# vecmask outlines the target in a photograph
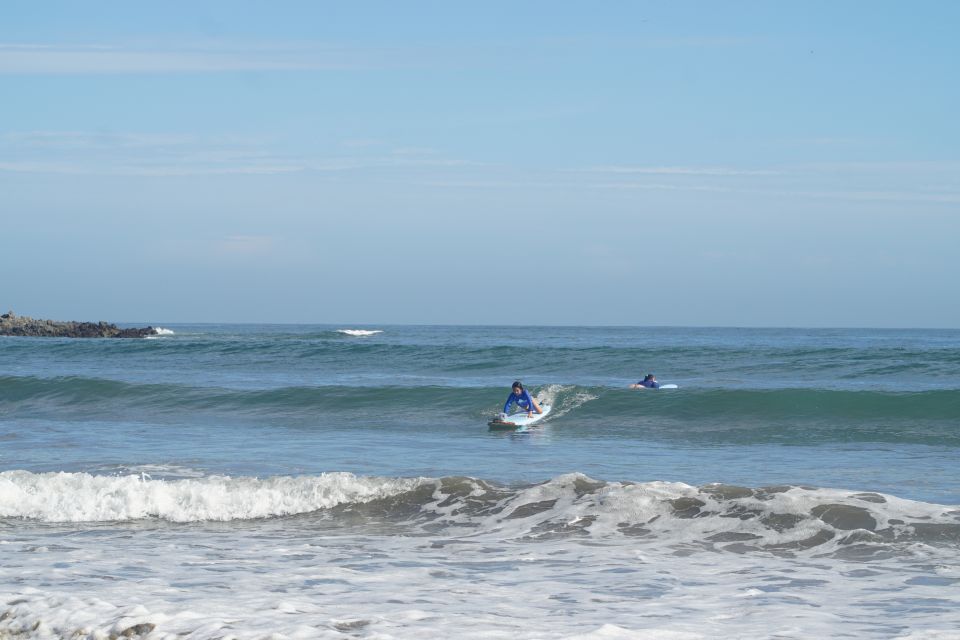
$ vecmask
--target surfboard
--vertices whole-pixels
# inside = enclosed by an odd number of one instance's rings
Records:
[[[677,389],[680,387],[675,384],[662,384],[657,388],[653,390],[660,389]],[[644,387],[638,384],[633,384],[628,388],[641,389],[646,389],[649,387]]]
[[[547,416],[551,410],[551,405],[541,403],[540,406],[542,410],[541,414],[534,413],[531,418],[527,416],[526,412],[519,412],[508,416],[506,420],[502,420],[498,417],[490,421],[488,425],[491,430],[513,430],[527,427],[538,422]]]

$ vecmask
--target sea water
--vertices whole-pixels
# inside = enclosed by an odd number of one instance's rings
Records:
[[[0,638],[485,638],[960,638],[960,331],[641,328],[171,325],[153,340],[0,339]],[[546,420],[522,432],[490,432],[485,423],[500,411],[515,378],[555,409]],[[678,390],[628,390],[648,372]]]

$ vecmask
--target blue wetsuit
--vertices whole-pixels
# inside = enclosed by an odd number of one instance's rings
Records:
[[[511,392],[507,399],[503,408],[503,413],[508,413],[511,405],[516,403],[518,407],[524,411],[529,412],[536,411],[531,397],[525,388],[519,396],[518,396]]]
[[[652,388],[656,389],[660,387],[660,385],[658,382],[651,380],[645,380],[638,382],[639,385],[648,388]]]

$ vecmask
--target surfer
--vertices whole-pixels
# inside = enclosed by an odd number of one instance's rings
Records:
[[[649,388],[658,389],[660,385],[653,374],[647,374],[642,381],[630,385],[630,388]]]
[[[528,417],[532,417],[534,412],[539,414],[543,411],[537,403],[524,388],[520,381],[515,381],[512,385],[512,390],[505,403],[502,412],[503,416],[507,415],[512,404],[516,404],[520,409],[526,411]]]

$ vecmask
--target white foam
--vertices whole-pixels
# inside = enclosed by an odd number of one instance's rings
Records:
[[[537,397],[538,402],[549,404],[553,406],[551,420],[564,415],[590,401],[598,398],[598,396],[583,391],[579,391],[570,397],[562,397],[560,403],[555,400],[561,393],[577,388],[571,385],[549,384],[544,387],[538,392]]]
[[[604,624],[603,626],[589,633],[568,636],[563,640],[700,640],[706,637],[704,634],[698,633],[677,632],[660,630],[653,633],[627,629],[611,624]]]
[[[375,330],[353,329],[338,329],[337,332],[343,334],[356,337],[363,337],[375,335],[384,332],[381,330]]]
[[[175,331],[160,327],[155,327],[154,330],[156,335],[160,336],[164,336],[175,335]]]
[[[738,638],[897,637],[924,640],[955,638],[960,622],[960,595],[955,577],[957,549],[928,547],[925,559],[886,555],[855,561],[819,552],[788,555],[727,551],[703,537],[719,533],[760,531],[754,517],[676,517],[666,500],[692,497],[729,516],[731,504],[774,512],[808,513],[814,505],[861,504],[881,523],[897,517],[957,521],[948,507],[847,492],[796,488],[759,497],[721,498],[711,490],[678,483],[598,483],[578,473],[519,490],[493,489],[481,481],[391,480],[332,474],[308,478],[245,479],[213,478],[168,482],[74,474],[31,474],[21,471],[0,474],[0,504],[6,516],[105,517],[158,513],[171,520],[224,519],[290,512],[399,493],[433,483],[432,499],[422,509],[451,522],[405,534],[387,526],[358,533],[318,527],[314,518],[246,520],[242,523],[68,525],[6,520],[0,572],[0,637],[49,638],[83,637],[216,638],[342,638],[351,635],[382,639],[445,637],[484,640],[555,638],[589,640]],[[585,535],[544,536],[550,522],[584,528]],[[619,523],[639,521],[656,535],[627,536],[617,532]],[[501,500],[469,516],[470,500],[482,502],[492,490]],[[443,491],[456,486],[456,498]]]
[[[306,513],[348,502],[364,502],[411,490],[422,482],[418,479],[386,479],[355,476],[349,473],[332,473],[309,477],[233,478],[222,476],[170,481],[149,479],[146,475],[96,476],[85,473],[55,473],[35,474],[24,471],[0,472],[0,517],[28,518],[48,522],[83,522],[116,521],[158,518],[175,522],[226,521]]]
[[[168,465],[124,466],[125,475],[94,475],[87,473],[34,473],[20,470],[0,472],[0,517],[26,518],[47,522],[87,522],[135,520],[155,518],[176,522],[247,520],[307,513],[340,505],[399,496],[426,485],[433,487],[432,499],[422,503],[412,494],[403,498],[411,511],[431,512],[453,528],[469,525],[479,533],[491,533],[499,537],[523,537],[558,524],[589,524],[582,529],[594,538],[620,537],[625,525],[642,525],[665,544],[687,543],[698,544],[735,534],[757,548],[802,542],[825,530],[837,537],[816,547],[818,552],[849,542],[845,538],[860,529],[868,534],[881,530],[907,538],[915,523],[956,525],[960,520],[956,507],[919,502],[888,496],[829,489],[793,487],[761,492],[710,485],[703,487],[671,482],[601,483],[579,473],[562,475],[546,482],[507,492],[468,478],[469,493],[460,480],[450,488],[438,479],[365,477],[347,473],[326,473],[315,476],[286,476],[266,478],[201,476],[198,470]],[[491,499],[497,500],[496,509],[472,510],[469,504]],[[770,526],[767,517],[788,518],[790,526]],[[529,505],[550,503],[531,512]]]
[[[792,487],[784,490],[755,493],[738,497],[724,497],[723,486],[711,485],[701,488],[681,483],[659,482],[637,483],[599,483],[579,473],[571,473],[521,490],[503,500],[494,514],[479,519],[479,531],[500,537],[525,538],[551,535],[558,529],[580,527],[593,538],[606,539],[623,536],[624,527],[641,526],[661,545],[694,545],[706,548],[725,549],[745,545],[754,549],[785,548],[797,553],[822,554],[851,544],[851,536],[863,535],[868,542],[874,531],[888,531],[891,538],[909,539],[915,523],[957,524],[960,519],[955,507],[907,500],[878,494],[867,495],[843,490]],[[428,506],[460,526],[468,520],[460,513],[462,503],[452,503],[438,491],[435,504]],[[815,515],[818,509],[838,509],[830,505],[839,505],[854,515],[845,519]],[[767,518],[787,519],[791,525],[779,527],[769,524]],[[547,504],[551,506],[530,512],[528,505]],[[806,544],[819,535],[832,536],[814,544]],[[854,525],[861,520],[872,527],[857,530]],[[696,512],[687,514],[677,512],[688,508]]]
[[[892,554],[853,560],[829,553],[827,546],[791,554],[733,551],[710,537],[722,534],[758,535],[765,544],[798,535],[765,531],[758,516],[740,519],[736,509],[807,515],[816,506],[839,504],[864,507],[880,526],[895,526],[889,521],[957,522],[956,509],[872,494],[801,488],[724,498],[720,487],[695,487],[681,483],[600,483],[580,474],[568,474],[534,486],[514,490],[492,487],[478,480],[397,480],[340,474],[263,480],[221,477],[172,481],[17,471],[0,473],[0,515],[110,517],[156,513],[189,525],[147,521],[60,525],[30,520],[4,520],[0,584],[0,637],[37,638],[188,637],[194,640],[368,637],[381,640],[451,636],[468,640],[559,638],[570,640],[861,637],[955,640],[960,623],[960,591],[957,580],[958,550],[949,546],[925,547],[922,557]],[[403,500],[420,500],[431,525],[414,529],[381,521],[359,533],[319,525],[318,518],[246,519],[405,493]],[[702,501],[702,517],[678,517],[669,501],[686,498]],[[639,523],[651,534],[621,532],[624,522]],[[565,525],[575,533],[551,536],[551,525]],[[362,518],[360,510],[348,509],[344,519]],[[392,510],[397,503],[388,500],[377,514]],[[244,522],[201,522],[234,518]]]
[[[259,520],[242,526],[202,525],[145,528],[112,526],[80,532],[76,525],[19,527],[0,564],[0,637],[49,638],[115,638],[138,625],[155,625],[148,638],[210,640],[217,638],[342,638],[352,635],[388,640],[446,637],[470,640],[559,638],[589,640],[736,638],[897,637],[927,640],[953,638],[948,630],[960,626],[960,594],[957,589],[922,585],[929,572],[923,563],[879,559],[869,562],[696,551],[686,545],[663,545],[652,539],[606,540],[602,544],[574,539],[515,540],[469,529],[430,535],[336,535],[312,529],[309,522]]]

